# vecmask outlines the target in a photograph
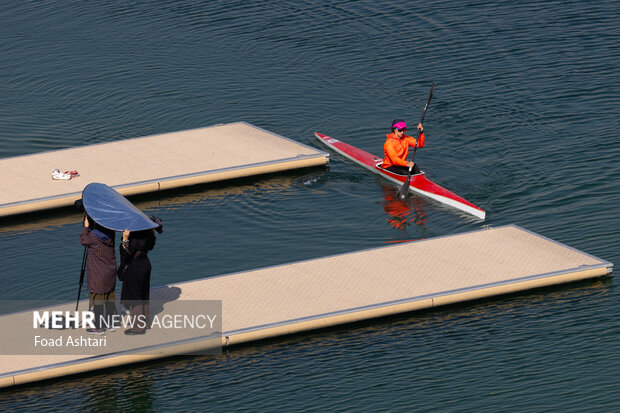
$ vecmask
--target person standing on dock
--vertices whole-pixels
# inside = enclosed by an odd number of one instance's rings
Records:
[[[130,329],[125,330],[125,334],[130,335],[144,334],[150,323],[149,305],[150,289],[151,264],[147,253],[154,248],[156,242],[155,231],[162,232],[163,228],[160,218],[151,218],[161,226],[154,229],[132,232],[125,229],[120,247],[120,255],[119,276],[123,281],[121,296],[121,303],[129,309],[130,317],[134,322]]]
[[[401,119],[396,119],[392,121],[391,130],[393,132],[387,135],[387,139],[384,145],[384,160],[381,168],[400,175],[407,175],[410,167],[413,167],[412,174],[420,174],[420,169],[414,162],[406,160],[409,151],[409,147],[423,147],[425,139],[422,123],[418,123],[417,128],[420,132],[418,140],[405,134],[407,127],[405,121]]]
[[[87,277],[87,285],[89,292],[89,310],[93,311],[95,316],[95,328],[86,329],[86,333],[100,335],[104,334],[106,330],[103,325],[104,310],[107,318],[106,326],[111,327],[112,317],[116,312],[115,301],[116,261],[114,249],[114,243],[115,233],[97,224],[93,221],[91,226],[90,218],[86,215],[80,237],[80,243],[88,248],[86,261]]]

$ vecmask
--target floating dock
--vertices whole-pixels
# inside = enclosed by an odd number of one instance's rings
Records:
[[[329,154],[244,122],[238,122],[196,129],[40,153],[29,155],[0,159],[0,175],[4,177],[0,182],[0,217],[72,205],[87,184],[94,182],[104,183],[126,196],[198,184],[326,164]],[[58,167],[62,172],[77,170],[80,176],[67,180],[52,180],[52,171]]]
[[[513,225],[435,238],[309,260],[160,287],[152,290],[151,299],[171,303],[186,300],[222,300],[221,335],[217,334],[218,345],[226,346],[262,339],[476,299],[603,276],[611,274],[613,265],[608,262]],[[145,353],[145,347],[137,345],[139,339],[154,333],[150,329],[145,336],[126,336],[120,331],[105,334],[109,340],[116,340],[116,351],[97,355],[0,355],[0,387],[4,387],[195,351],[209,344],[206,337],[174,336],[152,347],[158,351]],[[22,345],[17,337],[7,334],[7,325],[15,324],[20,316],[31,327],[33,318],[24,314],[2,315],[0,321],[6,340],[12,340],[16,347]],[[32,330],[25,328],[23,340],[32,340]]]

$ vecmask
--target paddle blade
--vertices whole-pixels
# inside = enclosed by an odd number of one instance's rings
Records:
[[[409,188],[411,177],[411,171],[410,171],[405,181],[398,191],[398,197],[402,199],[408,196]]]

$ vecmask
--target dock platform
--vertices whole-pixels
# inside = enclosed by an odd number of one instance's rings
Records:
[[[152,289],[151,299],[172,303],[185,300],[220,300],[222,307],[221,334],[217,336],[218,345],[227,346],[246,342],[460,302],[608,275],[612,273],[613,264],[514,225],[499,227],[405,243],[208,278]],[[105,334],[118,350],[98,355],[30,355],[24,354],[0,355],[0,388],[24,383],[179,354],[208,345],[206,337],[168,337],[167,342],[157,344],[157,352],[145,353],[136,336],[125,336],[121,331]],[[12,314],[0,317],[3,332],[23,314]],[[32,329],[24,328],[23,339],[32,341]],[[21,346],[13,335],[5,334],[5,338]],[[32,321],[26,315],[25,322],[32,326]],[[404,268],[402,262],[413,263]],[[154,334],[151,329],[144,337]]]
[[[185,186],[327,164],[329,154],[244,122],[238,122],[196,129],[162,134],[8,158],[0,159],[0,175],[4,177],[0,182],[0,217],[71,205],[80,198],[83,189],[88,183],[99,182],[112,187],[125,196],[151,192]],[[58,167],[62,172],[77,170],[79,176],[69,180],[52,180],[52,171]]]

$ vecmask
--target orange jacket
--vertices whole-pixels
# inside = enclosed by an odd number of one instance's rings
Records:
[[[395,137],[393,133],[387,135],[387,139],[384,145],[384,159],[382,167],[387,168],[394,165],[406,166],[407,162],[406,160],[410,146],[412,147],[416,146],[416,139],[410,136],[405,135],[401,140]],[[423,147],[425,138],[423,131],[419,137],[419,142],[418,147]]]

